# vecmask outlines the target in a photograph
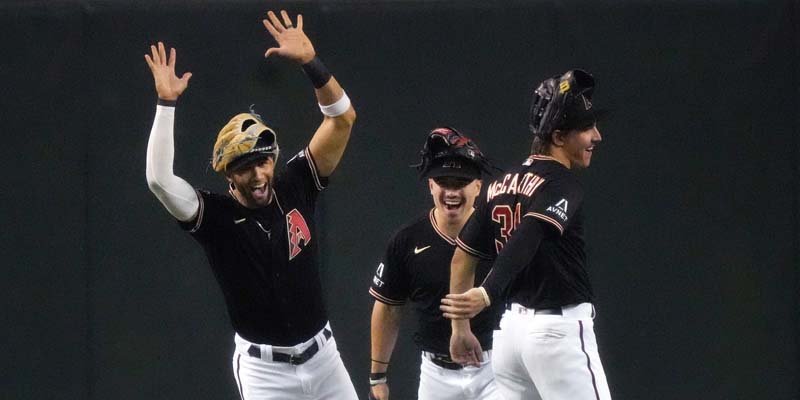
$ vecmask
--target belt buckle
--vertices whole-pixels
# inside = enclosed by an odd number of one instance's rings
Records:
[[[298,355],[294,354],[290,354],[288,362],[293,365],[300,365],[303,363],[303,359],[302,354]]]

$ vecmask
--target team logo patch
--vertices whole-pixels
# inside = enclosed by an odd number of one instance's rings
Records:
[[[375,286],[379,287],[383,287],[385,283],[381,280],[384,268],[384,263],[380,263],[373,278],[373,282]]]
[[[581,95],[581,97],[583,101],[585,109],[586,110],[590,110],[592,107],[592,103],[583,95]]]
[[[297,209],[293,209],[286,215],[288,240],[289,246],[289,261],[296,257],[311,240],[311,234],[307,224],[303,216]]]
[[[567,221],[568,217],[567,214],[568,206],[568,202],[565,198],[560,200],[553,206],[549,206],[546,211],[554,214],[559,217],[563,221]]]

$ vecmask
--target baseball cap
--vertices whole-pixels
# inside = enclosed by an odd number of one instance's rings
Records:
[[[453,177],[464,178],[472,180],[481,178],[481,167],[465,158],[459,157],[446,157],[433,160],[430,167],[424,176],[431,178],[446,177]]]
[[[228,171],[235,171],[240,168],[249,164],[259,161],[261,161],[269,157],[275,157],[274,144],[275,140],[273,131],[269,130],[265,130],[258,135],[254,148],[240,155],[236,156],[227,164],[226,169]]]

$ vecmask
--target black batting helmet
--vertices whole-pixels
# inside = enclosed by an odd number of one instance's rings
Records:
[[[573,69],[560,76],[555,76],[542,82],[534,92],[530,113],[529,125],[533,134],[543,140],[549,141],[551,133],[557,129],[566,130],[587,128],[596,123],[599,113],[592,109],[592,96],[594,89],[595,81],[591,74],[581,69]]]

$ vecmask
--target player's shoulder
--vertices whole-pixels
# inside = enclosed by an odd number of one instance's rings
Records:
[[[402,224],[392,235],[393,241],[406,240],[406,239],[416,237],[427,230],[430,225],[430,211],[426,211],[418,214],[411,219]]]
[[[560,184],[582,188],[582,183],[574,172],[550,156],[535,155],[528,158],[523,164],[526,169],[545,179],[546,182],[557,182]]]
[[[218,193],[206,188],[197,188],[196,190],[197,192],[204,202],[212,202],[216,204],[235,206],[237,201],[230,196],[231,195]]]

